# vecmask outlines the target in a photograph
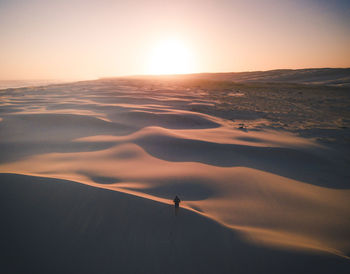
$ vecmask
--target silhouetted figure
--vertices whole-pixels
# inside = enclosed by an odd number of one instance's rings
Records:
[[[181,201],[178,196],[176,196],[173,201],[175,205],[175,216],[177,216],[179,208],[179,205]]]

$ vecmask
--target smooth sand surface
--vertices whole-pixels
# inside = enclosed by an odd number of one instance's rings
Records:
[[[6,258],[4,264],[10,273],[22,272],[27,267],[34,273],[62,272],[75,273],[117,272],[124,273],[311,273],[347,273],[350,269],[350,205],[349,172],[342,153],[317,142],[284,131],[244,129],[238,129],[232,121],[216,116],[214,107],[211,115],[192,111],[193,104],[204,105],[209,108],[214,104],[201,91],[172,89],[136,88],[121,80],[110,79],[36,88],[9,89],[1,92],[0,149],[1,192],[5,222],[3,235],[8,235],[3,253]],[[171,203],[176,194],[182,199],[180,214],[175,217]]]
[[[246,242],[240,234],[196,213],[181,208],[179,214],[175,218],[173,206],[123,193],[87,186],[69,181],[38,177],[9,174],[0,174],[0,191],[2,224],[0,228],[1,236],[1,273],[8,273],[346,273],[349,269],[348,261],[344,258],[297,251],[269,248]]]

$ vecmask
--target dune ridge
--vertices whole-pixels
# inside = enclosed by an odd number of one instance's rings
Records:
[[[350,204],[348,199],[350,191],[330,189],[296,181],[270,173],[243,167],[237,167],[223,168],[194,162],[178,163],[173,163],[149,156],[146,152],[136,145],[130,144],[125,144],[102,151],[74,153],[54,153],[36,156],[0,167],[0,172],[7,172],[71,180],[90,185],[123,192],[165,203],[171,203],[172,194],[177,193],[184,199],[183,205],[187,208],[199,209],[207,216],[231,228],[236,228],[245,233],[250,239],[262,242],[302,248],[306,247],[345,256],[345,252],[349,249],[349,244],[342,240],[348,236],[349,221],[343,217],[349,215]],[[110,179],[107,184],[91,176]],[[271,235],[267,238],[262,236],[267,234]],[[276,237],[271,236],[275,230]],[[290,242],[293,234],[294,240]]]
[[[2,243],[0,250],[0,269],[6,273],[94,273],[98,272],[109,273],[199,273],[293,273],[348,273],[349,267],[348,260],[340,257],[303,251],[274,249],[248,243],[234,230],[222,226],[215,221],[185,209],[181,209],[181,214],[175,217],[172,206],[116,191],[110,191],[65,180],[42,177],[25,176],[16,174],[0,174],[0,193],[2,224],[0,228]]]

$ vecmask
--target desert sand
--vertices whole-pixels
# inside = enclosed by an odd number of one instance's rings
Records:
[[[2,234],[2,268],[8,273],[283,273],[350,273],[350,203],[348,142],[343,133],[348,131],[344,126],[336,132],[328,123],[327,127],[336,137],[326,140],[318,138],[316,117],[298,132],[299,125],[273,127],[273,122],[267,124],[268,116],[260,117],[262,104],[252,99],[242,86],[225,89],[224,97],[213,97],[215,86],[208,88],[154,80],[120,79],[116,78],[37,87],[1,90],[0,137],[1,206],[3,219]],[[256,111],[224,109],[222,98],[249,98]],[[175,217],[172,201],[176,194],[182,200],[179,214]],[[297,89],[307,95],[308,89],[293,85],[292,90]],[[307,139],[300,131],[309,129]],[[279,103],[274,97],[277,112]]]

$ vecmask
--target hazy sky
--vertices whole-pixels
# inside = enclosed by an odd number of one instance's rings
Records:
[[[331,67],[350,67],[350,1],[305,0],[301,1],[267,0],[224,1],[216,0],[137,1],[93,0],[0,0],[0,79],[89,79],[107,76],[151,73],[149,67],[155,64],[154,58],[162,59],[165,54],[154,57],[163,41],[176,40],[186,49],[186,57],[191,62],[182,65],[188,67],[187,72],[211,72],[263,70],[282,68]],[[178,59],[181,67],[181,50],[171,60]]]

